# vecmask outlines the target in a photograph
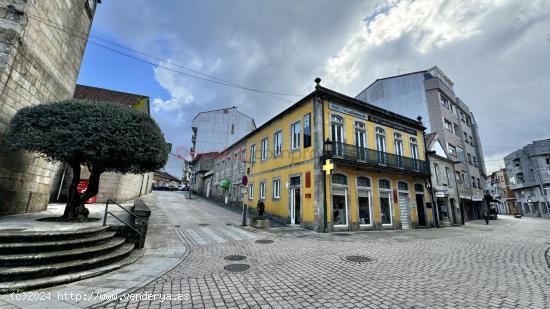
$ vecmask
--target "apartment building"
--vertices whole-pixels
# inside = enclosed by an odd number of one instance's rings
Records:
[[[239,206],[243,202],[253,208],[263,200],[267,215],[288,223],[320,232],[395,229],[427,226],[431,225],[433,209],[425,185],[429,173],[424,150],[424,127],[420,122],[377,107],[320,86],[318,80],[314,91],[226,149],[215,160],[213,197]],[[245,174],[248,179],[247,187],[243,188],[241,181]]]
[[[435,132],[452,160],[460,161],[455,167],[455,176],[458,187],[460,206],[465,214],[465,220],[480,219],[486,207],[483,198],[483,191],[486,175],[484,164],[484,158],[475,117],[468,107],[456,94],[454,90],[454,83],[439,67],[435,66],[429,69],[396,76],[378,79],[371,84],[356,97],[360,100],[411,118],[421,116],[428,132]]]
[[[509,184],[506,168],[499,169],[501,170],[493,172],[486,182],[486,196],[491,196],[490,206],[498,210],[499,214],[513,214],[517,213],[517,209],[515,203],[515,198]]]
[[[550,173],[550,139],[541,140],[535,141],[515,151],[504,157],[506,171],[509,181],[510,188],[514,194],[517,211],[526,216],[537,216],[550,217],[549,207]]]

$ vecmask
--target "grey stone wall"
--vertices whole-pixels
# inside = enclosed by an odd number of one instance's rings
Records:
[[[85,39],[93,21],[85,7],[85,1],[0,0],[0,215],[5,214],[40,211],[46,208],[50,194],[52,181],[59,164],[49,162],[38,156],[24,152],[7,152],[4,145],[4,135],[13,115],[23,107],[72,97],[87,40],[49,26],[45,20],[67,27]]]

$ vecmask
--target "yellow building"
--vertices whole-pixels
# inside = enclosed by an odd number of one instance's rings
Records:
[[[213,197],[236,203],[243,202],[254,208],[260,200],[264,201],[266,214],[288,223],[319,231],[345,231],[391,229],[426,226],[431,222],[431,200],[425,188],[428,171],[425,160],[424,131],[422,123],[371,105],[317,85],[314,91],[228,148],[217,157],[215,165]],[[245,174],[249,180],[245,194],[241,187],[241,179]]]

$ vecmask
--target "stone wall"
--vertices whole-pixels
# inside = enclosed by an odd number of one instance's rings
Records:
[[[23,107],[72,97],[92,21],[85,6],[86,1],[0,0],[0,215],[17,213],[41,211],[47,207],[54,175],[60,164],[48,162],[39,156],[23,152],[7,152],[4,143],[4,135],[14,114]],[[60,26],[48,27],[48,20]],[[67,27],[79,36],[72,35],[63,27]],[[53,27],[64,29],[63,31]]]

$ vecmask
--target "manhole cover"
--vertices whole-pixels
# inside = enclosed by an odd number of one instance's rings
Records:
[[[339,236],[343,236],[343,237],[347,236],[351,236],[351,234],[347,233],[335,233],[332,235]]]
[[[208,226],[211,224],[202,223],[197,225],[201,226]]]
[[[181,227],[181,225],[176,225],[173,227]]]
[[[232,264],[224,266],[224,270],[231,272],[242,272],[248,270],[250,266],[247,264]]]
[[[273,243],[273,240],[265,239],[259,239],[261,240],[256,240],[255,243],[264,244],[268,244]]]
[[[247,259],[246,258],[246,256],[240,255],[229,255],[224,257],[225,260],[234,261],[238,261]]]
[[[232,225],[232,223],[226,223],[226,225]]]
[[[376,261],[375,259],[364,256],[356,255],[352,255],[348,256],[345,256],[345,259],[348,261],[362,263],[366,263]]]

